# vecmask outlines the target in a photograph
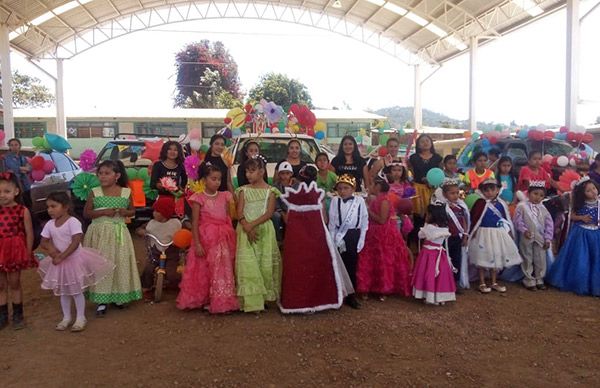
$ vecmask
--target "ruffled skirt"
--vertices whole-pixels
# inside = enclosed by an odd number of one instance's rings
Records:
[[[34,268],[38,266],[38,263],[32,254],[28,252],[24,236],[15,236],[9,237],[0,238],[0,272],[15,272],[30,268]]]
[[[517,247],[515,243],[506,230],[500,227],[496,228],[481,227],[477,229],[475,236],[469,242],[468,250],[470,263],[481,268],[494,269],[498,270],[520,264],[522,260]]]

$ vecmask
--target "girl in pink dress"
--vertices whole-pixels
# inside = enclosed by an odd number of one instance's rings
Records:
[[[423,299],[426,304],[442,305],[449,301],[455,301],[456,284],[453,275],[454,268],[447,253],[447,239],[450,235],[445,205],[441,203],[428,205],[428,222],[419,230],[418,237],[425,240],[421,246],[421,250],[416,262],[413,280],[413,294],[416,299]]]
[[[72,323],[71,308],[71,300],[75,300],[76,314],[76,319],[70,331],[76,332],[83,331],[86,325],[84,290],[96,284],[114,270],[114,265],[107,260],[96,250],[81,247],[81,242],[83,238],[82,226],[79,220],[69,214],[71,204],[69,195],[65,192],[52,192],[47,197],[48,214],[52,218],[44,227],[41,234],[42,238],[41,246],[50,256],[41,261],[38,270],[43,280],[41,285],[42,289],[51,290],[56,296],[60,296],[63,318],[54,328],[59,331],[65,331]]]
[[[236,235],[228,214],[229,204],[233,199],[232,194],[228,191],[218,191],[221,184],[222,176],[221,169],[208,163],[203,166],[203,174],[205,182],[205,192],[193,194],[189,200],[192,207],[192,226],[193,244],[189,251],[185,268],[180,285],[180,292],[176,301],[178,309],[192,309],[205,307],[212,313],[224,313],[239,310],[240,306],[236,294],[234,275],[234,264],[236,248]]]
[[[372,187],[371,192],[377,197],[369,204],[369,225],[363,250],[360,252],[357,273],[357,292],[365,294],[372,293],[378,294],[381,300],[385,300],[385,295],[394,294],[409,296],[411,288],[410,271],[412,263],[406,244],[398,229],[394,217],[394,210],[388,197],[389,187],[388,183],[378,177]]]

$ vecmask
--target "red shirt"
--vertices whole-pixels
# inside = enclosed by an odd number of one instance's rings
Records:
[[[527,191],[529,182],[536,180],[539,181],[545,181],[546,189],[551,188],[550,184],[551,178],[548,172],[542,168],[538,168],[538,172],[534,173],[529,166],[524,166],[520,172],[518,181],[517,186],[517,190],[523,191]]]

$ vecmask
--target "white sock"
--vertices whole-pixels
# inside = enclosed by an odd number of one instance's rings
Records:
[[[61,306],[63,314],[63,320],[68,321],[72,320],[71,319],[71,296],[67,295],[61,295],[60,298]]]
[[[82,292],[81,294],[74,295],[73,298],[75,301],[76,310],[77,316],[77,320],[85,320],[85,298]]]

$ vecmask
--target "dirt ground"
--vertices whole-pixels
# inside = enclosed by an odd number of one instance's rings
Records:
[[[111,309],[103,320],[94,317],[94,305],[88,304],[88,327],[83,333],[57,332],[54,327],[61,317],[59,299],[39,289],[40,280],[34,270],[23,273],[27,329],[15,331],[9,327],[1,331],[0,385],[4,387],[94,387],[253,386],[264,387],[321,386],[403,386],[495,386],[499,387],[520,386],[541,387],[600,386],[600,298],[582,297],[554,290],[530,292],[515,284],[509,284],[508,294],[483,295],[471,290],[459,296],[456,303],[441,307],[426,306],[411,299],[389,298],[384,302],[369,299],[358,312],[349,308],[304,316],[283,316],[274,305],[261,315],[238,313],[225,316],[212,316],[203,311],[181,312],[174,307],[175,291],[167,291],[164,302],[157,304],[136,303],[124,310]],[[136,249],[142,263],[143,251],[141,241],[136,239]]]

